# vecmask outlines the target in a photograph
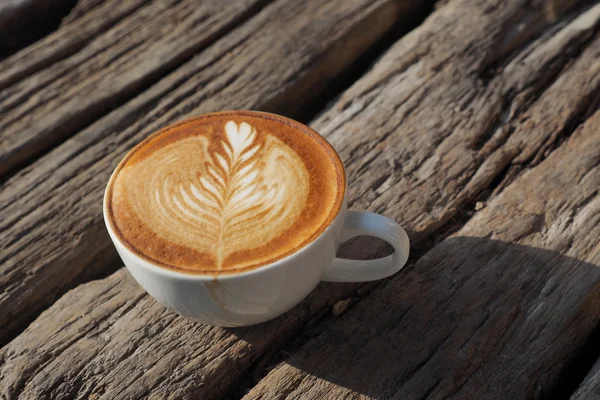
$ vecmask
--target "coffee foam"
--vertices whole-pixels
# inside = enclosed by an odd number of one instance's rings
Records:
[[[331,222],[340,208],[345,186],[343,168],[337,155],[324,139],[306,127],[293,121],[269,113],[241,112],[216,113],[186,121],[158,132],[136,147],[121,163],[110,182],[107,194],[107,204],[112,227],[128,248],[144,258],[163,267],[184,272],[216,275],[253,269],[289,255],[316,238]]]

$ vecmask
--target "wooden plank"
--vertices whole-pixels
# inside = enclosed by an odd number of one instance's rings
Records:
[[[482,190],[510,164],[511,160],[485,164],[496,153],[528,149],[538,149],[557,140],[553,135],[568,133],[569,123],[586,110],[584,100],[597,94],[598,86],[594,47],[579,55],[595,30],[600,10],[596,8],[578,13],[579,19],[568,19],[552,27],[553,35],[542,35],[537,41],[530,38],[546,29],[547,23],[535,8],[523,14],[517,2],[498,8],[500,14],[483,12],[503,3],[490,1],[479,8],[466,7],[467,3],[452,1],[442,5],[424,25],[402,40],[332,108],[311,125],[325,133],[347,161],[350,177],[350,194],[352,203],[363,206],[362,198],[381,186],[380,174],[367,175],[358,167],[374,157],[384,159],[386,170],[380,173],[395,179],[378,191],[381,196],[391,189],[408,205],[422,203],[426,193],[444,193],[430,198],[428,208],[439,211],[424,221],[421,207],[407,207],[399,219],[412,230],[412,239],[418,241],[423,232],[432,232],[450,214],[467,205],[472,194]],[[107,399],[125,389],[129,397],[192,393],[195,397],[218,398],[232,387],[247,368],[259,357],[299,330],[311,316],[319,315],[329,305],[353,292],[357,285],[321,285],[305,302],[275,321],[256,327],[239,330],[224,330],[191,323],[164,310],[146,296],[121,270],[108,278],[81,286],[70,292],[44,313],[20,335],[0,351],[0,373],[7,396],[23,393],[33,397],[55,392],[72,394],[106,393]],[[28,193],[30,203],[69,177],[60,158],[54,165],[47,161],[49,173],[39,169],[24,172],[12,185],[20,184],[19,191]],[[486,135],[502,113],[502,103],[496,104],[505,94],[508,104],[518,97],[520,108],[504,121],[508,133],[496,147],[492,146],[494,135],[477,150],[469,150],[474,139]],[[521,47],[522,41],[506,40],[506,32],[527,20],[528,46]],[[428,141],[452,143],[457,147],[443,159],[434,149],[421,154],[421,146],[432,149]],[[502,51],[496,51],[467,75],[465,65],[471,68],[489,46],[490,36]],[[464,105],[463,116],[451,118],[439,110],[459,101]],[[478,82],[479,75],[491,65],[500,63],[504,68],[493,71],[490,85]],[[399,170],[397,166],[408,165],[426,161],[433,173],[417,175],[418,168]],[[418,119],[404,118],[407,102],[431,127],[423,130]],[[103,169],[92,169],[65,192],[75,191]],[[104,245],[98,254],[106,257],[107,241],[98,233],[88,253]],[[552,125],[527,127],[526,120],[550,115]],[[367,134],[384,144],[371,149],[365,148]],[[75,222],[68,226],[78,232],[88,232],[99,220],[79,228]],[[73,139],[65,144],[63,154],[77,154]],[[60,256],[72,266],[79,259],[66,252]],[[448,203],[448,199],[467,191],[460,202]],[[458,23],[454,20],[457,8],[467,23]],[[76,170],[72,156],[65,156],[71,170]],[[392,203],[386,214],[393,215],[399,205]],[[387,139],[393,152],[381,153]],[[572,57],[579,58],[576,63],[562,71]],[[85,214],[90,222],[100,210],[99,206],[93,213]],[[346,145],[352,140],[361,158]],[[120,147],[111,140],[108,152]],[[458,26],[470,32],[459,32],[450,40]],[[81,211],[77,210],[73,222],[81,220]],[[54,179],[62,174],[68,175],[61,182]],[[436,160],[443,160],[444,164],[434,168]],[[184,109],[191,113],[198,103]],[[386,161],[397,156],[398,164]],[[52,227],[62,230],[56,219]],[[165,120],[151,121],[158,127]],[[416,187],[407,185],[421,178]],[[365,249],[357,249],[358,255],[365,255]],[[77,138],[82,142],[88,139],[83,134]],[[508,58],[510,49],[519,51]],[[473,162],[462,155],[465,150]],[[493,120],[484,125],[480,119]]]
[[[102,32],[78,52],[11,86],[4,88],[0,96],[0,111],[3,115],[0,125],[0,175],[50,148],[136,95],[184,62],[263,6],[269,0],[231,1],[222,4],[210,1],[189,1],[167,0],[153,2],[124,17],[119,22]],[[92,13],[97,16],[103,10],[114,13],[107,3],[103,8]],[[60,36],[73,33],[66,29],[56,33]],[[123,9],[125,5],[121,4],[117,8]],[[75,25],[83,23],[81,18]],[[0,69],[6,68],[0,63]]]
[[[599,90],[594,54],[589,54],[567,76],[560,78],[561,69],[574,59],[598,29],[600,10],[598,6],[574,15],[561,11],[563,20],[544,32],[540,32],[546,20],[533,9],[523,15],[521,7],[501,7],[494,1],[484,2],[477,7],[467,7],[468,2],[454,1],[443,7],[387,53],[371,72],[344,94],[332,112],[324,114],[314,125],[336,146],[346,164],[352,200],[351,207],[384,213],[406,225],[412,232],[411,239],[419,239],[446,223],[512,165],[535,164],[555,140],[586,107]],[[561,84],[551,89],[551,93],[566,91],[557,103],[554,93],[544,96],[544,103],[530,110],[531,103],[540,97],[554,79],[562,79]],[[515,37],[512,31],[517,23],[530,40]],[[521,130],[514,129],[523,120],[529,120]]]
[[[98,0],[86,7],[89,2],[79,2],[65,19],[72,23],[64,22],[60,29],[28,47],[2,61],[0,71],[0,89],[4,89],[9,86],[49,65],[78,51],[98,35],[151,0],[128,0],[124,1],[104,0]]]
[[[519,399],[544,398],[554,392],[564,370],[568,369],[600,321],[600,111],[596,111],[575,133],[543,162],[526,173],[503,191],[459,231],[432,249],[411,268],[365,299],[321,335],[305,344],[300,350],[275,368],[248,393],[245,399],[393,398],[398,399]],[[600,40],[599,36],[581,57],[533,106],[530,115],[564,111],[560,96],[570,96],[566,76],[576,79],[600,79]],[[557,120],[537,121],[523,117],[516,130],[549,129]],[[582,72],[588,65],[595,71],[588,76]]]
[[[122,269],[106,279],[82,285],[67,294],[46,311],[22,334],[0,351],[0,393],[8,399],[19,398],[67,397],[107,399],[158,398],[184,398],[219,399],[232,388],[243,371],[272,344],[283,340],[291,329],[324,307],[327,290],[339,290],[333,285],[321,288],[311,296],[311,300],[279,319],[253,328],[228,330],[209,327],[178,316],[162,307],[147,295],[125,270]],[[38,336],[43,330],[44,338]]]
[[[128,150],[152,132],[167,124],[193,114],[229,108],[246,108],[267,110],[290,114],[325,90],[329,81],[350,64],[392,25],[403,18],[410,18],[415,9],[412,2],[355,0],[343,3],[313,0],[306,3],[282,1],[267,7],[248,22],[130,102],[103,118],[0,186],[0,241],[3,245],[0,254],[0,307],[4,311],[0,325],[0,343],[4,343],[57,297],[81,280],[117,269],[117,256],[105,231],[101,211],[103,191],[112,170]]]

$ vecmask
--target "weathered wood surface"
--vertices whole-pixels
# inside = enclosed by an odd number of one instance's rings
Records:
[[[125,1],[97,0],[92,6],[88,2],[78,3],[64,20],[60,29],[41,40],[2,61],[0,71],[0,90],[4,89],[9,86],[51,64],[76,52],[97,36],[151,0],[129,0]]]
[[[518,2],[485,2],[474,9],[459,0],[445,3],[424,25],[398,43],[375,67],[312,125],[327,136],[340,151],[349,168],[351,201],[354,205],[379,210],[398,219],[413,231],[413,240],[436,229],[470,202],[471,196],[482,191],[513,162],[527,165],[537,161],[533,156],[518,159],[528,151],[534,156],[557,141],[557,136],[569,133],[570,123],[586,111],[586,101],[598,94],[597,43],[580,54],[596,30],[599,7],[552,27],[553,32],[532,41],[533,36],[541,34],[549,22],[544,17],[546,11],[532,7],[524,14]],[[95,392],[135,397],[172,393],[218,397],[230,389],[252,362],[301,327],[302,323],[336,300],[350,295],[355,285],[323,285],[293,311],[266,325],[240,330],[210,329],[171,314],[149,299],[121,270],[109,278],[82,286],[68,293],[1,351],[0,375],[7,398],[21,392],[31,397],[52,393],[85,395]],[[24,182],[37,180],[42,187],[53,176],[34,170],[23,172]],[[373,201],[374,193],[395,199],[384,210]],[[515,39],[513,27],[527,21],[526,36]],[[91,236],[106,249],[110,247],[101,232]],[[458,9],[468,23],[458,24],[453,19]],[[76,153],[75,139],[64,144],[66,151]],[[40,346],[40,337],[52,337],[47,346]],[[88,179],[100,170],[90,167],[85,175]],[[76,260],[71,249],[62,259]],[[548,119],[546,126],[526,122]],[[90,317],[102,326],[88,327]],[[84,179],[69,187],[76,192]],[[92,221],[100,211],[100,206],[87,219]],[[155,368],[171,372],[171,380]],[[205,111],[189,105],[187,112]],[[563,71],[572,57],[579,59]],[[514,113],[505,112],[502,106],[513,107]],[[152,127],[174,118],[157,120]],[[562,15],[572,2],[559,9]],[[89,225],[75,232],[89,232]],[[31,191],[38,187],[22,183]],[[509,52],[518,48],[519,52],[508,57]],[[488,162],[506,153],[499,161]],[[489,69],[500,63],[503,68]],[[104,298],[99,293],[112,293]],[[482,75],[490,82],[480,81]]]
[[[559,12],[563,19],[547,31],[542,30],[546,20],[541,9],[522,7],[522,2],[514,1],[502,3],[484,1],[473,7],[466,1],[451,1],[434,14],[418,29],[414,30],[389,51],[371,72],[345,93],[332,112],[325,114],[314,124],[335,146],[346,163],[354,207],[387,214],[401,222],[408,218],[407,226],[418,236],[431,232],[446,222],[512,165],[535,163],[578,115],[585,111],[589,102],[600,90],[596,50],[589,51],[570,69],[560,72],[563,67],[578,57],[582,49],[599,29],[600,5],[571,16],[564,9]],[[539,96],[543,97],[533,109],[528,108]],[[548,89],[550,83],[556,79],[560,82]]]
[[[2,90],[0,94],[0,111],[3,115],[0,125],[0,174],[33,157],[80,130],[102,115],[124,103],[184,62],[264,5],[268,0],[234,1],[227,2],[162,0],[152,2],[128,15],[99,35],[74,54]],[[102,8],[112,15],[114,8],[120,16],[128,3],[130,9],[138,6],[138,0],[130,2],[109,2]],[[60,36],[73,34],[67,27],[53,36]],[[102,22],[101,9],[91,13]],[[83,24],[83,19],[75,20],[74,25]],[[117,20],[109,15],[108,20]],[[50,42],[57,38],[49,37]],[[0,63],[0,69],[6,68]]]
[[[270,346],[282,341],[303,321],[325,307],[328,295],[340,297],[342,288],[331,285],[320,288],[303,304],[282,317],[268,323],[245,329],[226,330],[207,326],[181,317],[158,304],[131,278],[124,268],[105,279],[81,285],[64,296],[38,318],[28,329],[0,351],[0,392],[6,399],[21,398],[67,397],[107,399],[156,398],[178,398],[219,399],[234,387],[241,374]]]
[[[413,2],[354,0],[350,2],[313,0],[309,2],[281,1],[268,6],[245,24],[232,32],[146,91],[70,139],[28,168],[24,169],[0,186],[0,242],[4,244],[0,254],[0,308],[4,310],[0,324],[0,344],[4,342],[62,293],[86,276],[116,269],[117,257],[102,223],[102,195],[111,172],[128,150],[152,132],[167,124],[193,114],[231,108],[261,109],[290,115],[328,88],[327,83],[352,62],[397,21],[411,17]]]
[[[458,232],[435,247],[408,271],[365,299],[321,335],[305,344],[300,350],[271,372],[251,390],[245,399],[342,399],[359,397],[405,399],[535,399],[553,394],[564,370],[568,373],[577,353],[600,321],[600,119],[599,110],[547,159],[508,187]]]
[[[61,23],[63,27],[72,23],[72,22],[89,14],[89,12],[98,7],[102,7],[107,4],[107,0],[77,0],[76,4],[63,19]],[[112,3],[112,7],[115,7],[117,4]],[[152,0],[146,0],[147,2]]]

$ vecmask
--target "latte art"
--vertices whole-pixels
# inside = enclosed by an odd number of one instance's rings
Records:
[[[113,228],[130,249],[152,262],[171,269],[194,273],[223,274],[255,268],[288,255],[310,241],[328,225],[339,207],[343,193],[343,171],[332,160],[332,154],[324,140],[320,143],[297,127],[268,114],[248,112],[218,113],[180,124],[157,133],[135,148],[116,170],[106,193]]]
[[[239,125],[232,121],[225,123],[225,140],[220,141],[220,149],[212,154],[208,150],[209,140],[202,136],[190,137],[174,143],[155,153],[127,171],[135,193],[140,194],[129,200],[133,209],[138,215],[145,215],[150,225],[156,228],[157,235],[211,255],[215,259],[217,271],[222,269],[223,260],[232,253],[249,248],[259,240],[266,243],[284,232],[299,216],[306,204],[309,190],[309,176],[304,164],[297,154],[275,137],[266,137],[262,143],[258,142],[256,129],[244,122]],[[152,168],[153,165],[160,165],[159,169]]]

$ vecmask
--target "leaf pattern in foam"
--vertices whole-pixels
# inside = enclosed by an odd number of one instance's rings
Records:
[[[129,191],[140,195],[130,196],[130,202],[138,215],[158,235],[167,240],[193,248],[203,253],[211,255],[217,269],[221,269],[227,257],[234,253],[259,247],[278,237],[298,219],[307,201],[309,189],[309,174],[300,157],[290,148],[273,136],[263,133],[261,139],[255,128],[245,122],[238,124],[230,120],[224,125],[225,135],[212,153],[209,149],[210,138],[206,136],[195,136],[179,140],[156,152],[132,168],[128,173],[137,175],[127,180],[138,184]]]

